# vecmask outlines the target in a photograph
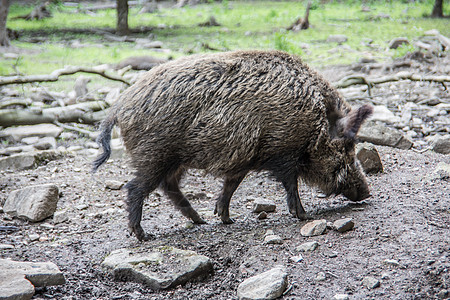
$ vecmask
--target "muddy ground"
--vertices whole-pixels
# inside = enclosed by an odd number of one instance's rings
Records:
[[[35,184],[54,183],[60,187],[61,196],[58,206],[58,210],[67,210],[70,220],[48,229],[44,224],[54,225],[50,219],[35,225],[0,214],[2,224],[19,226],[20,230],[13,233],[0,233],[0,243],[15,245],[15,250],[3,250],[1,257],[24,261],[51,261],[57,264],[64,273],[67,283],[63,286],[38,289],[34,298],[81,299],[235,299],[237,286],[246,278],[281,264],[286,266],[289,274],[290,289],[282,299],[330,299],[337,293],[350,294],[351,299],[427,299],[445,296],[449,281],[450,254],[449,213],[450,193],[448,177],[426,181],[439,162],[450,163],[450,157],[430,152],[420,153],[378,146],[384,166],[384,174],[368,176],[373,196],[361,203],[350,203],[341,196],[327,199],[308,187],[302,186],[300,190],[302,201],[306,209],[315,218],[332,222],[343,217],[353,217],[356,227],[345,234],[330,230],[320,236],[308,238],[300,236],[300,229],[306,222],[290,217],[285,204],[283,187],[263,173],[248,175],[232,198],[231,211],[236,223],[224,226],[213,214],[215,199],[221,188],[221,181],[191,170],[181,183],[183,190],[208,224],[199,226],[186,226],[187,221],[159,191],[152,193],[145,205],[143,228],[157,236],[154,240],[141,243],[127,233],[126,216],[122,202],[126,192],[105,189],[104,181],[110,179],[126,182],[133,177],[125,159],[110,161],[93,176],[88,172],[90,161],[83,157],[75,156],[53,161],[36,169],[18,172],[2,172],[0,198],[2,202],[12,190]],[[166,291],[153,291],[135,283],[116,282],[100,265],[103,259],[110,251],[123,247],[142,247],[150,249],[161,245],[168,245],[195,251],[211,258],[214,263],[214,274],[199,282],[194,282]],[[260,197],[273,200],[278,209],[265,220],[258,220],[251,210],[253,200]],[[317,240],[321,246],[310,254],[302,254],[304,259],[296,264],[289,259],[299,253],[294,249],[302,242]],[[269,228],[284,239],[283,245],[265,245],[263,241],[265,233]],[[373,276],[381,281],[381,286],[372,290],[362,286],[364,276]],[[34,233],[40,234],[41,241],[29,242],[28,235]],[[319,272],[327,274],[324,281],[314,280]],[[399,265],[387,265],[385,259],[397,260]]]

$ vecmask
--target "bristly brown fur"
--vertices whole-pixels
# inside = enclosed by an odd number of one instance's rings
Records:
[[[300,202],[297,189],[297,178],[301,177],[305,182],[318,186],[328,194],[342,193],[354,201],[369,195],[363,172],[356,166],[353,139],[361,124],[371,111],[368,106],[354,111],[328,82],[302,62],[300,58],[278,51],[236,51],[225,53],[191,56],[160,65],[147,73],[134,85],[124,92],[111,114],[119,127],[133,166],[137,171],[135,179],[127,185],[129,193],[127,202],[130,215],[130,227],[140,240],[147,237],[140,226],[143,199],[161,183],[169,197],[182,212],[197,223],[204,222],[193,209],[177,187],[182,168],[197,168],[225,178],[224,189],[216,205],[216,211],[225,223],[232,222],[228,214],[229,199],[245,175],[250,170],[269,170],[287,189],[289,211],[300,218],[305,218],[306,214]]]

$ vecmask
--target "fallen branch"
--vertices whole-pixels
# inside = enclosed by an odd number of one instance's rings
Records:
[[[104,66],[98,66],[96,67],[67,67],[63,69],[59,69],[54,71],[48,75],[39,75],[17,76],[8,76],[0,77],[0,86],[4,85],[13,84],[18,84],[38,82],[53,82],[58,80],[60,76],[71,75],[81,72],[85,73],[96,74],[108,79],[122,82],[130,86],[130,83],[122,77],[116,74],[107,74],[106,72],[108,69]]]
[[[6,97],[0,100],[0,109],[7,108],[5,107],[12,106],[19,106],[26,107],[32,104],[32,100],[28,98],[27,99],[17,98],[10,98]]]
[[[61,123],[57,121],[54,121],[53,123],[58,126],[62,128],[80,133],[94,140],[97,138],[98,134],[97,132],[94,132],[80,128],[64,124]]]
[[[352,85],[358,85],[360,84],[367,85],[369,89],[369,96],[370,94],[370,88],[377,84],[404,80],[417,81],[423,81],[441,83],[446,89],[445,83],[450,81],[450,76],[441,75],[441,76],[426,75],[424,76],[419,75],[409,72],[400,72],[393,75],[378,77],[380,78],[372,78],[370,79],[362,75],[351,75],[343,78],[334,85],[335,87],[340,88],[344,88],[348,87]]]
[[[20,109],[6,109],[0,110],[0,126],[6,127],[14,125],[31,125],[43,123],[52,123],[56,122],[65,123],[69,123],[76,122],[88,124],[93,124],[103,119],[106,115],[106,111],[107,104],[103,101],[92,101],[61,107],[56,107],[41,109],[32,109],[28,110]]]
[[[45,18],[49,18],[52,16],[50,11],[48,9],[49,4],[50,6],[50,2],[44,2],[34,8],[31,13],[19,16],[12,18],[12,20],[20,19],[31,20],[41,20]]]

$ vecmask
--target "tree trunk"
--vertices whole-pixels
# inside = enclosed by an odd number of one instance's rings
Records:
[[[431,15],[431,17],[435,17],[442,18],[443,16],[443,0],[435,0],[434,6]]]
[[[128,26],[128,0],[117,0],[117,28],[116,33],[119,35],[127,35],[129,31]]]
[[[9,7],[9,0],[0,0],[0,46],[4,46],[6,47],[10,46],[10,44],[9,40],[6,26],[8,13]]]

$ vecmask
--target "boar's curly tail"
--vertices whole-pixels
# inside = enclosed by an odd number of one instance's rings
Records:
[[[96,140],[99,145],[104,151],[93,161],[92,166],[92,172],[94,172],[104,163],[108,160],[111,154],[111,148],[110,144],[112,128],[113,128],[116,122],[115,114],[111,114],[103,121],[101,127],[102,131]]]

